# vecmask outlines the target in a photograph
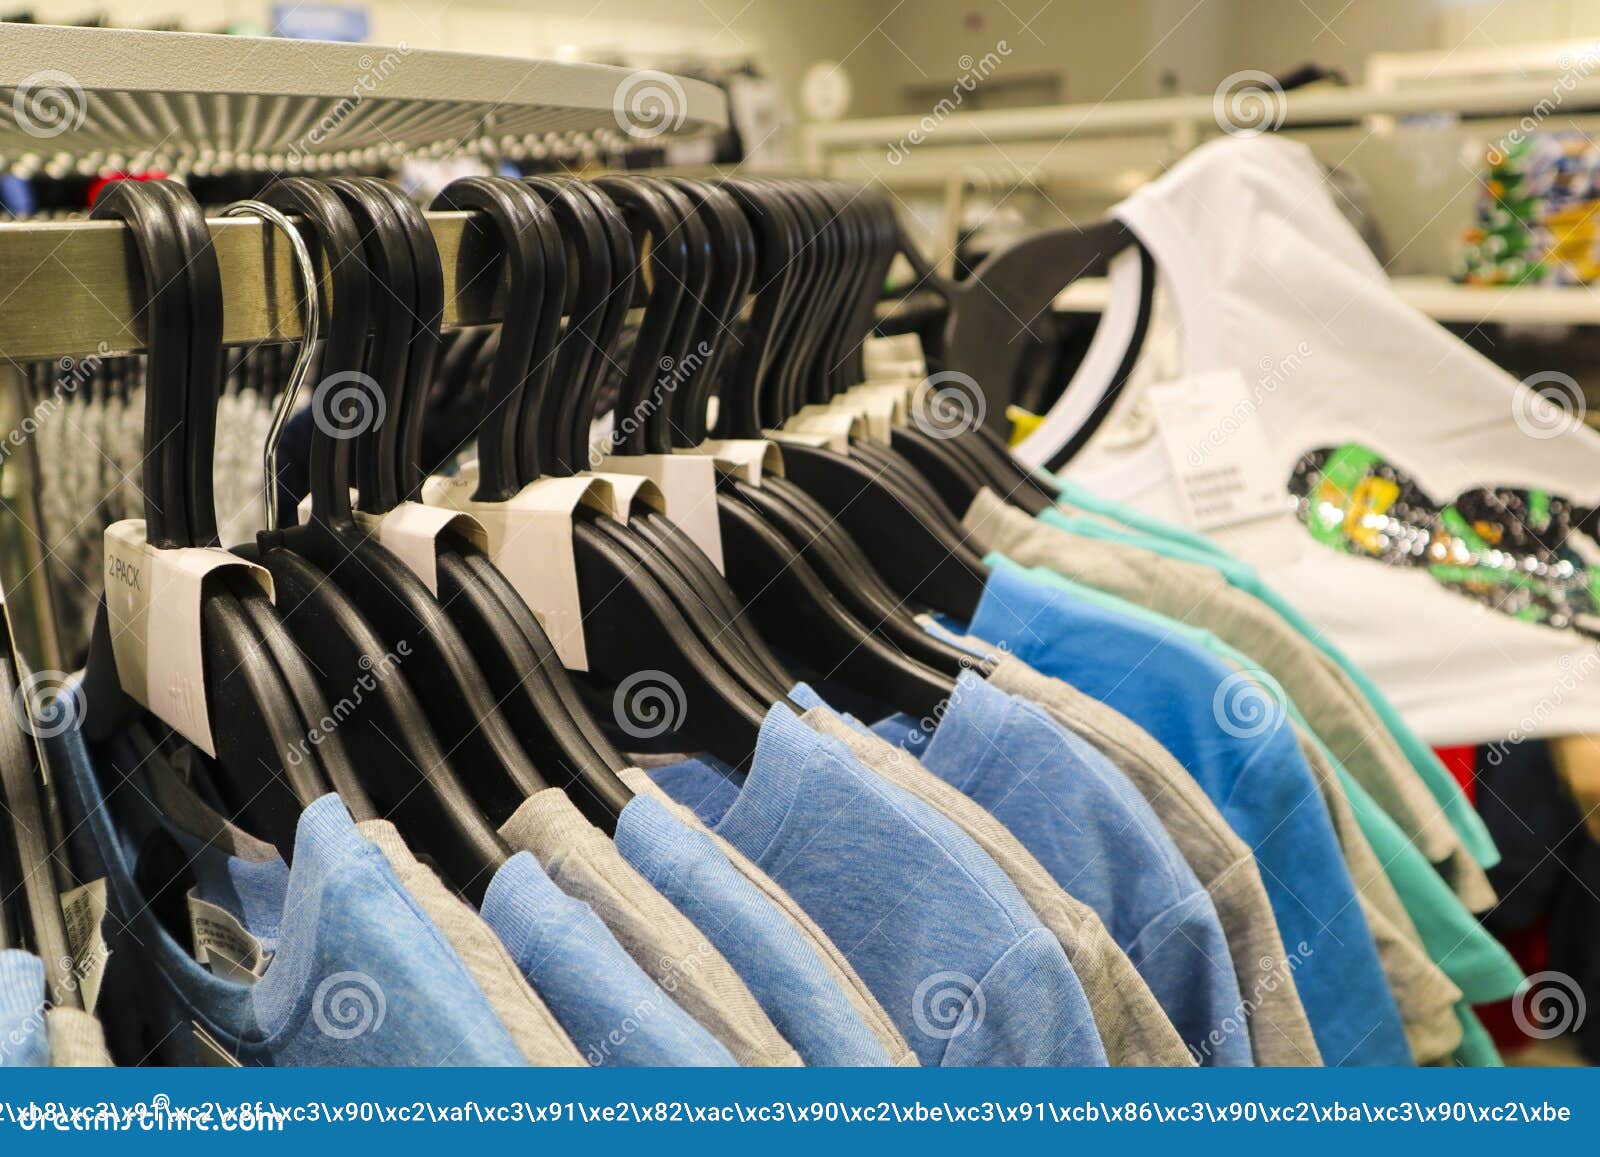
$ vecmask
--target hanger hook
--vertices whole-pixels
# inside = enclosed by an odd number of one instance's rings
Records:
[[[277,447],[288,418],[293,412],[304,383],[310,375],[320,332],[321,314],[317,271],[308,247],[289,216],[260,200],[247,199],[232,203],[221,212],[224,217],[255,216],[267,221],[288,237],[302,286],[303,314],[303,338],[286,387],[276,407],[263,452],[264,489],[263,494],[264,529],[271,530],[278,526]]]

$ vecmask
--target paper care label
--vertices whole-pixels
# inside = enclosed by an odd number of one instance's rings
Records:
[[[198,897],[192,889],[187,895],[194,956],[199,963],[208,966],[213,975],[240,983],[253,984],[263,976],[272,958],[260,942],[231,911]]]
[[[111,952],[104,939],[104,923],[107,912],[107,884],[103,877],[62,893],[61,900],[67,941],[72,957],[72,969],[82,1000],[84,1011],[94,1014]]]
[[[716,465],[712,459],[688,454],[648,454],[633,456],[610,456],[600,462],[600,472],[607,474],[634,474],[650,479],[660,491],[664,500],[664,514],[690,538],[711,561],[719,573],[723,572],[722,544],[716,496]]]
[[[477,502],[472,497],[479,485],[476,462],[467,464],[457,475],[429,477],[422,490],[426,505],[469,513],[484,530],[487,554],[532,609],[567,669],[588,670],[575,558],[572,544],[574,511],[583,504],[614,516],[616,489],[607,481],[588,476],[539,479],[502,504]]]
[[[1285,510],[1283,480],[1273,466],[1275,461],[1261,423],[1258,405],[1242,375],[1234,369],[1201,374],[1154,386],[1150,392],[1157,423],[1191,525],[1205,531],[1280,513]]]
[[[780,477],[784,475],[783,461],[780,447],[774,442],[764,439],[710,439],[697,446],[678,451],[687,456],[703,456],[711,458],[719,473],[732,475],[749,485],[759,487],[764,473]]]
[[[119,521],[106,529],[104,541],[104,587],[116,666],[122,690],[210,756],[216,754],[208,715],[202,641],[202,607],[206,581],[218,570],[235,569],[248,574],[270,597],[274,591],[268,570],[219,548],[156,549],[148,544],[143,519]]]

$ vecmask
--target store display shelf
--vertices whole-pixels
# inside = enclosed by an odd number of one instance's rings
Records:
[[[1501,324],[1600,325],[1600,286],[1553,286],[1491,287],[1459,285],[1443,277],[1413,275],[1392,277],[1392,285],[1400,299],[1425,314],[1443,323],[1472,325]],[[1057,297],[1054,307],[1063,312],[1096,313],[1104,309],[1108,290],[1104,278],[1086,278],[1072,284]]]
[[[714,85],[659,73],[585,64],[305,40],[6,24],[0,31],[0,161],[14,166],[23,158],[42,165],[81,170],[154,167],[310,169],[456,151],[469,144],[518,144],[588,134],[602,140],[692,135],[727,125],[726,96]]]

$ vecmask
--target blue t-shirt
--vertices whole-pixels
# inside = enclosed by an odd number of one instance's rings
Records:
[[[688,829],[656,799],[639,795],[623,809],[615,833],[616,846],[630,864],[699,928],[737,971],[771,1020],[808,1066],[890,1066],[894,1061],[862,1020],[817,953],[793,922],[735,867],[705,832]]]
[[[964,833],[935,810],[868,771],[836,740],[818,735],[780,704],[767,713],[749,773],[722,812],[714,805],[734,787],[723,773],[709,766],[685,767],[656,779],[787,891],[836,944],[890,1015],[925,1066],[1107,1064],[1086,999],[1058,941],[1039,921],[1001,869]]]
[[[1093,908],[1148,985],[1184,1041],[1208,1065],[1248,1066],[1254,1063],[1246,1034],[1229,1034],[1222,1048],[1212,1044],[1217,1026],[1238,1014],[1240,992],[1226,939],[1212,901],[1142,795],[1104,756],[1032,703],[991,686],[973,672],[961,676],[930,740],[909,717],[895,716],[873,727],[880,736],[913,752],[929,770],[983,806],[1016,836],[1068,894]],[[809,707],[817,701],[807,687],[790,692],[790,698]]]
[[[0,1067],[45,1067],[51,1063],[44,1011],[46,989],[43,965],[34,955],[18,950],[0,951]]]
[[[656,1066],[736,1066],[727,1049],[671,999],[638,965],[589,906],[558,888],[531,854],[520,851],[503,865],[489,884],[481,914],[585,1058],[595,1067]]]
[[[1122,712],[1168,749],[1199,783],[1233,829],[1253,850],[1288,952],[1300,958],[1294,979],[1323,1057],[1329,1065],[1412,1063],[1401,1021],[1314,777],[1301,755],[1284,711],[1266,703],[1237,701],[1259,694],[1231,669],[1196,644],[1134,617],[1108,610],[1031,580],[1010,566],[994,567],[970,630],[1041,671],[1064,680]]]
[[[399,882],[382,852],[360,834],[337,796],[325,796],[306,809],[298,822],[293,863],[285,877],[270,965],[253,985],[214,974],[195,960],[158,913],[170,910],[173,887],[154,897],[145,894],[138,862],[148,859],[184,866],[188,858],[151,801],[152,792],[132,746],[116,742],[98,754],[113,789],[106,794],[81,734],[73,729],[48,741],[53,770],[69,785],[63,794],[86,861],[106,877],[111,918],[105,921],[111,967],[124,971],[114,986],[130,996],[113,1021],[137,1021],[151,1055],[128,1057],[126,1034],[122,1059],[190,1065],[229,1055],[245,1066],[523,1065],[524,1059],[454,950]],[[247,870],[234,887],[270,907],[270,892]]]

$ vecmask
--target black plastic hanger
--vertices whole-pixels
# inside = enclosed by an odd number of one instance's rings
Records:
[[[312,536],[307,550],[353,598],[392,648],[405,641],[415,653],[407,659],[407,678],[422,695],[429,716],[459,766],[473,769],[467,784],[485,814],[503,821],[530,795],[550,785],[517,740],[492,696],[472,651],[438,601],[411,569],[370,535],[360,530],[340,534],[338,543]],[[411,458],[406,429],[408,395],[420,391],[432,364],[414,367],[413,357],[425,362],[437,347],[444,281],[433,239],[418,210],[383,182],[360,178],[327,181],[364,232],[367,257],[394,308],[381,311],[374,329],[368,366],[387,408],[355,439],[362,511],[381,517],[401,501],[405,462]],[[503,607],[485,601],[486,613],[504,615]],[[320,556],[310,544],[324,542]]]
[[[704,643],[663,587],[632,553],[596,526],[590,514],[575,519],[573,539],[590,672],[614,685],[643,671],[660,671],[683,692],[682,727],[702,745],[734,765],[749,761],[768,703],[754,696]],[[570,264],[578,282],[571,306],[572,321],[557,342],[554,377],[563,389],[536,409],[523,402],[523,484],[536,480],[527,464],[541,465],[558,475],[586,465],[587,452],[574,446],[574,428],[587,429],[592,412],[582,411],[582,399],[590,395],[584,380],[610,345],[606,334],[621,329],[607,317],[631,302],[633,275],[631,259],[614,268],[611,239],[597,207],[574,183],[534,177],[525,182],[550,206],[576,258]]]
[[[719,502],[741,501],[787,539],[790,550],[815,567],[824,584],[858,619],[891,638],[897,649],[951,676],[959,670],[964,655],[921,630],[834,521],[799,490],[781,477],[768,477],[759,488],[731,478],[724,481]],[[737,284],[713,288],[701,300],[700,318],[687,318],[686,333],[698,338],[694,356],[714,367],[734,344],[737,315],[755,273],[755,238],[737,204],[721,189],[682,178],[669,182],[684,193],[706,225],[717,266],[729,267]],[[704,412],[706,384],[691,382],[688,388],[701,391],[683,420],[687,425]],[[750,621],[739,605],[718,605],[718,611],[733,625]],[[735,531],[741,542],[749,542],[752,532],[741,527]],[[775,542],[758,539],[752,549],[773,549]],[[696,429],[703,435],[705,424],[702,416]]]
[[[352,513],[349,484],[353,440],[374,401],[370,394],[335,395],[348,382],[360,382],[368,339],[369,303],[376,285],[356,222],[330,188],[304,178],[287,178],[270,184],[262,199],[298,217],[322,253],[333,291],[322,367],[322,398],[312,398],[317,420],[311,444],[311,514],[306,524],[271,528],[258,537],[259,559],[273,574],[285,624],[318,673],[324,692],[344,713],[338,732],[369,791],[417,851],[429,855],[468,896],[480,896],[494,870],[511,854],[453,769],[455,754],[440,741],[409,676],[420,658],[415,650],[403,656],[380,635],[349,593],[329,578],[331,573],[364,565],[349,542],[361,535]]]
[[[643,415],[631,439],[620,443],[617,453],[671,453],[672,439],[667,428],[676,387],[670,390],[662,386],[656,367],[669,367],[673,373],[683,366],[708,299],[728,298],[727,284],[738,271],[717,266],[708,228],[692,201],[676,186],[656,178],[638,177],[628,179],[655,194],[644,215],[652,219],[656,228],[685,237],[687,261],[682,274],[684,289],[667,324],[654,310],[654,294],[642,327],[628,366],[628,381],[634,388],[619,393],[618,414]],[[668,519],[654,511],[639,511],[629,523],[686,581],[676,589],[697,601],[691,616],[711,643],[727,653],[759,698],[782,698],[795,680],[741,610],[735,593],[699,547]],[[656,279],[675,275],[656,267]],[[650,235],[647,219],[641,240]]]
[[[494,694],[522,741],[546,767],[562,769],[562,785],[590,816],[612,825],[632,793],[615,774],[627,764],[609,742],[592,743],[589,736],[600,732],[588,714],[544,630],[519,593],[480,551],[453,544],[440,554],[440,597],[478,657]],[[545,314],[561,310],[566,290],[565,251],[552,213],[528,188],[503,178],[471,178],[455,181],[434,200],[435,208],[476,209],[495,242],[486,248],[507,271],[506,312],[485,398],[485,413],[478,432],[479,502],[503,502],[518,492],[517,445],[521,390],[532,374]],[[501,615],[482,614],[477,591],[497,599]],[[499,273],[491,269],[460,272],[459,281]]]
[[[970,618],[975,611],[987,572],[972,550],[929,512],[925,499],[894,478],[835,451],[790,443],[784,445],[785,473],[843,525],[897,592],[960,618]],[[774,189],[731,178],[722,182],[749,218],[761,242],[764,276],[758,277],[759,292],[734,377],[723,387],[717,433],[723,437],[760,438],[761,386],[775,331],[788,327],[781,315],[785,295],[802,289],[790,286],[797,262],[803,262],[808,218]]]
[[[700,253],[708,265],[708,276],[691,287],[691,299],[678,313],[661,364],[671,366],[677,383],[646,418],[646,443],[661,453],[705,439],[705,409],[716,364],[731,343],[726,341],[754,274],[754,240],[738,207],[723,192],[698,181],[650,178],[671,205],[692,238],[691,256]],[[711,560],[669,521],[647,515],[636,522],[642,533],[674,559],[724,631],[729,632],[753,662],[768,674],[773,686],[786,691],[794,679],[772,652]],[[692,442],[679,422],[692,424],[699,434]]]
[[[220,276],[205,219],[191,195],[166,181],[113,183],[98,198],[92,215],[121,220],[130,227],[140,259],[150,352],[145,431],[151,451],[145,462],[146,539],[157,548],[216,545],[215,514],[211,493],[209,448],[214,438],[215,402],[221,383],[222,298]],[[216,778],[235,816],[290,857],[299,811],[331,789],[315,760],[300,756],[305,728],[283,676],[244,606],[255,599],[267,604],[267,595],[250,580],[220,571],[209,584],[202,610],[207,705],[221,772]],[[102,600],[84,683],[86,736],[99,742],[139,714],[117,680],[108,622]],[[204,471],[187,461],[187,454],[208,452]]]
[[[618,236],[617,245],[647,255],[634,278],[637,285],[648,280],[650,288],[641,325],[625,370],[616,409],[620,421],[631,421],[657,404],[651,391],[686,304],[692,310],[710,277],[708,236],[687,202],[674,190],[640,178],[602,177],[587,185],[587,193],[603,192],[622,212],[613,225],[631,229],[634,239]],[[767,651],[763,640],[729,633],[726,622],[715,614],[703,590],[725,584],[706,559],[701,567],[692,557],[703,553],[660,514],[635,511],[626,526],[609,519],[596,519],[594,525],[636,556],[674,600],[705,643],[759,700],[771,702],[784,698],[793,680],[786,675],[775,679],[770,672],[782,669],[775,656],[751,654]],[[637,453],[645,449],[643,422],[620,445]]]
[[[314,751],[308,749],[305,757],[314,761],[357,823],[377,817],[377,813],[356,772],[338,730],[324,731],[320,722],[330,716],[329,704],[309,663],[284,626],[275,607],[262,598],[244,601],[245,611],[277,665],[294,700],[306,736],[318,735]],[[266,383],[262,393],[279,393],[264,455],[263,486],[263,526],[270,527],[277,521],[278,481],[276,462],[276,445],[315,359],[320,326],[316,271],[309,251],[290,220],[275,208],[259,201],[244,201],[225,208],[223,216],[250,214],[272,221],[291,242],[307,297],[305,338],[281,392]]]
[[[1030,347],[1043,338],[1034,324],[1019,324],[1018,319],[1042,318],[1062,289],[1081,277],[1104,273],[1110,259],[1133,246],[1140,251],[1140,297],[1133,333],[1119,365],[1087,420],[1048,457],[1049,468],[1058,469],[1093,434],[1131,373],[1150,321],[1155,280],[1153,259],[1122,222],[1113,218],[1082,229],[1068,227],[1036,233],[993,253],[980,264],[969,279],[953,287],[942,339],[944,368],[962,372],[982,384],[988,396],[990,442],[998,441],[998,419],[1011,399],[1010,391]]]

